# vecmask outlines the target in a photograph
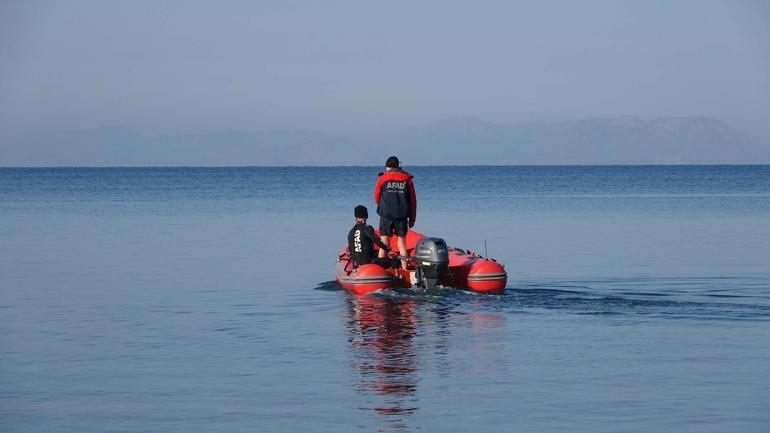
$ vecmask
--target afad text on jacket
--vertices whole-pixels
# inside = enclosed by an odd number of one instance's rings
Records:
[[[408,218],[414,221],[416,217],[416,196],[411,174],[399,169],[393,169],[390,171],[380,173],[374,189],[374,200],[377,205],[377,212],[380,216],[393,219],[399,219]]]

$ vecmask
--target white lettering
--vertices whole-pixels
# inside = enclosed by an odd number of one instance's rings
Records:
[[[362,252],[362,248],[360,236],[360,229],[359,229],[355,231],[354,236],[354,251],[357,252]]]
[[[403,182],[389,181],[386,186],[387,189],[395,189],[404,190],[406,186],[406,182]]]

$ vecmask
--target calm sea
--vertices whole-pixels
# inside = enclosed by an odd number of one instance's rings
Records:
[[[335,256],[353,223],[352,207],[365,203],[374,214],[371,193],[378,167],[294,168],[214,168],[0,169],[0,432],[343,432],[347,431],[452,432],[770,432],[770,166],[636,166],[628,167],[407,167],[415,176],[419,204],[416,230],[444,238],[450,245],[483,252],[507,264],[509,287],[499,297],[452,290],[388,293],[356,299],[331,282]]]

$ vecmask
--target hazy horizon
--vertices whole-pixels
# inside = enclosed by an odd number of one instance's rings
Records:
[[[9,1],[0,5],[0,135],[85,130],[118,125],[147,135],[200,134],[221,131],[313,130],[353,138],[367,137],[453,118],[477,118],[503,125],[532,121],[565,121],[589,118],[702,116],[718,119],[766,145],[770,139],[770,5],[762,1],[598,2],[515,3],[496,1],[478,4],[433,1],[385,3],[272,1],[228,3],[228,7],[208,3],[102,2],[97,1],[35,2]]]

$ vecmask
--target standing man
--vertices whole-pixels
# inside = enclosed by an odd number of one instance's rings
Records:
[[[411,175],[401,169],[400,162],[396,156],[390,156],[386,162],[385,172],[380,173],[374,190],[374,200],[377,205],[377,212],[380,217],[380,235],[383,242],[389,245],[390,238],[394,233],[397,237],[398,248],[401,256],[407,256],[407,251],[405,239],[408,229],[414,227],[416,215],[416,195]],[[407,269],[407,262],[402,260],[402,269]],[[381,249],[378,257],[384,257],[385,252]]]

